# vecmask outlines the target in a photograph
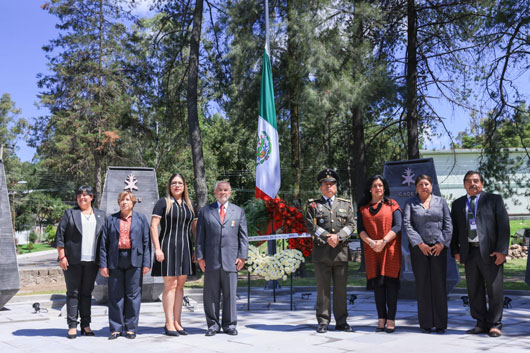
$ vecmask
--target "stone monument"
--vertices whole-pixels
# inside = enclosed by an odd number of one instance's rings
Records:
[[[383,176],[387,179],[390,189],[390,197],[398,202],[399,206],[403,208],[407,200],[416,195],[415,178],[422,174],[428,175],[432,178],[433,184],[433,194],[440,196],[440,190],[435,169],[434,163],[432,158],[425,159],[385,162]],[[401,281],[399,296],[403,298],[416,298],[415,278],[412,269],[409,247],[408,237],[404,228],[402,228],[402,258]],[[450,251],[447,251],[447,278],[446,289],[449,294],[459,281],[460,277],[455,259],[451,256]]]
[[[118,198],[119,193],[125,190],[129,190],[133,192],[137,198],[137,202],[134,207],[134,211],[144,214],[150,223],[154,205],[159,200],[158,187],[155,169],[142,167],[109,167],[106,176],[103,193],[99,208],[104,211],[109,215],[119,211]],[[163,290],[163,279],[160,277],[151,277],[149,273],[143,277],[142,294],[142,301],[156,301]],[[108,297],[107,290],[107,279],[98,274],[93,295],[99,303],[105,303]]]
[[[11,212],[7,187],[5,172],[2,157],[0,151],[0,309],[17,293],[20,288],[20,279],[18,271],[18,266],[16,252],[15,241],[11,216]]]

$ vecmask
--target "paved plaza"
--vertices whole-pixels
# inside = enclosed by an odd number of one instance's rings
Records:
[[[278,289],[275,303],[271,290],[251,288],[250,311],[247,311],[247,288],[238,288],[238,337],[220,333],[213,337],[205,337],[206,327],[203,310],[201,289],[186,289],[186,294],[190,299],[190,307],[183,309],[182,324],[191,334],[187,336],[171,337],[163,335],[164,316],[161,303],[142,303],[137,339],[131,340],[121,337],[113,341],[108,341],[108,328],[107,307],[103,305],[93,305],[93,318],[92,327],[97,337],[81,337],[72,340],[66,339],[65,295],[19,295],[14,297],[0,313],[0,352],[56,352],[98,352],[184,352],[188,353],[201,352],[275,352],[302,353],[369,352],[374,351],[395,352],[475,352],[479,351],[500,352],[517,352],[530,351],[530,292],[524,291],[506,293],[512,299],[511,308],[506,308],[504,312],[502,337],[492,339],[486,335],[466,335],[465,331],[475,325],[469,314],[469,307],[464,307],[460,298],[464,293],[454,293],[449,296],[449,327],[445,334],[422,334],[417,324],[416,301],[399,299],[395,334],[375,333],[377,318],[373,294],[360,288],[351,288],[348,292],[357,296],[353,304],[348,304],[349,317],[348,322],[356,329],[354,333],[335,332],[333,322],[329,332],[324,334],[316,333],[315,305],[316,293],[314,288],[297,288],[293,298],[294,310],[290,310],[289,288]],[[44,310],[35,314],[32,305],[38,301]]]

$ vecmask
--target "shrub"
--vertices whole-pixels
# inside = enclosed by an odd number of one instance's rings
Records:
[[[45,232],[48,244],[52,244],[54,241],[56,233],[56,229],[51,225],[49,225],[45,228]]]
[[[38,237],[36,232],[32,230],[33,231],[30,231],[29,235],[29,239],[30,243],[35,243],[37,239],[37,237]]]

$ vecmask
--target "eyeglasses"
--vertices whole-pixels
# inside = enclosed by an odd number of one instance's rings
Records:
[[[173,182],[169,185],[173,186],[184,185],[184,183],[182,182]]]

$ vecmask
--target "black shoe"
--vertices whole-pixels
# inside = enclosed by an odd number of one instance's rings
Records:
[[[127,331],[125,337],[129,339],[135,339],[136,337],[136,333],[132,331]]]
[[[186,335],[190,334],[185,330],[183,329],[181,330],[177,330],[177,332],[181,335]]]
[[[215,329],[211,328],[209,328],[206,333],[205,336],[214,336],[218,333],[217,332]]]
[[[426,329],[422,328],[422,333],[427,334],[429,334],[433,331],[429,328],[430,329]]]
[[[170,336],[178,337],[179,336],[179,332],[175,330],[168,330],[166,326],[164,326],[164,329],[165,335]]]
[[[236,336],[234,335],[238,335],[238,332],[236,328],[229,328],[223,332],[227,333],[225,334]]]
[[[348,332],[355,332],[355,331],[350,325],[346,323],[346,324],[341,325],[337,325],[335,328],[335,330],[339,331]]]
[[[435,332],[439,334],[444,334],[446,330],[447,329],[441,328],[437,328],[436,327]]]
[[[473,327],[475,328],[466,331],[466,334],[477,334],[486,333],[487,331],[487,330],[477,326]]]
[[[328,325],[324,324],[319,324],[316,331],[318,333],[326,333],[328,330]]]
[[[76,334],[73,334],[67,333],[67,338],[70,339],[75,339],[77,336],[77,329],[75,333]]]
[[[383,332],[385,331],[385,327],[376,327],[375,332]]]
[[[114,332],[107,338],[110,340],[114,340],[118,338],[118,337],[122,335],[121,332]]]
[[[389,327],[385,328],[385,332],[388,333],[393,333],[395,332],[395,328],[387,328]]]
[[[90,329],[90,327],[84,327],[86,328],[81,328],[81,336],[95,336],[94,332]],[[89,331],[86,331],[87,328],[88,328]]]

